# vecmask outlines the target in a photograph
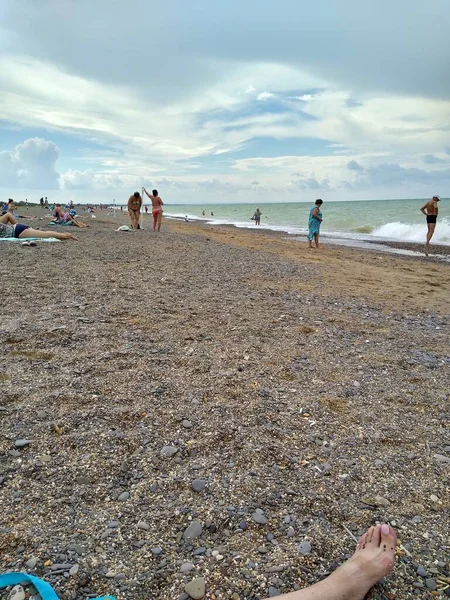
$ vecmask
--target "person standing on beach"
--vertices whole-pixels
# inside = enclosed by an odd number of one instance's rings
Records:
[[[160,198],[156,189],[152,189],[152,194],[149,194],[144,186],[143,190],[150,199],[152,203],[153,227],[153,231],[158,232],[160,231],[163,209],[162,211],[163,202],[161,198]]]
[[[313,248],[313,240],[315,243],[315,247],[319,249],[319,241],[320,227],[323,220],[322,215],[320,208],[323,203],[322,199],[317,199],[315,202],[315,206],[310,210],[308,228],[309,229],[308,234],[309,248]]]
[[[428,229],[426,239],[426,247],[428,248],[430,245],[430,241],[434,233],[436,225],[438,214],[438,204],[437,204],[440,200],[439,196],[433,196],[433,198],[426,203],[420,210],[426,216],[426,220]]]
[[[142,205],[142,197],[137,190],[134,194],[129,197],[128,202],[128,211],[130,218],[131,228],[135,230],[139,229],[140,210]]]
[[[255,225],[259,226],[260,224],[261,214],[262,214],[259,208],[257,208],[253,216],[254,222],[255,220]]]

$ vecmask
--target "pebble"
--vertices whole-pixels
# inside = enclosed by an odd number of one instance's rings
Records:
[[[19,439],[15,441],[15,446],[16,448],[20,448],[28,445],[32,443],[32,440],[24,439]]]
[[[150,525],[143,521],[139,521],[137,524],[137,528],[147,531],[151,530],[150,529]]]
[[[450,463],[450,457],[444,455],[438,454],[434,454],[433,457],[436,461],[437,462],[442,464],[446,463]]]
[[[163,551],[164,550],[160,547],[152,547],[151,550],[152,554],[156,555],[160,555]]]
[[[124,491],[126,492],[122,492],[118,497],[117,500],[121,502],[128,500],[130,498],[130,494],[128,491]]]
[[[84,476],[77,476],[76,479],[77,483],[80,484],[85,485],[90,484],[90,481],[88,477]]]
[[[253,521],[254,520],[257,524],[264,525],[268,523],[268,520],[266,516],[260,512],[256,511],[252,514]]]
[[[110,578],[114,578],[116,575],[117,574],[113,571],[108,571],[105,575],[105,577]]]
[[[384,461],[380,459],[376,459],[375,462],[375,466],[380,467],[384,466],[385,464],[385,462]]]
[[[206,485],[206,481],[201,479],[194,479],[192,482],[192,488],[195,492],[199,492],[203,491]]]
[[[268,592],[269,598],[277,596],[281,595],[280,594],[279,590],[275,587],[274,586],[270,586],[268,590]]]
[[[160,452],[161,456],[169,457],[174,455],[178,452],[178,448],[174,446],[164,446],[161,450]]]
[[[295,535],[295,531],[293,527],[291,526],[290,526],[287,531],[287,537],[294,537]]]
[[[120,521],[115,520],[108,523],[107,528],[110,529],[114,529],[119,528],[121,524]]]
[[[311,553],[312,547],[310,542],[306,540],[299,544],[299,545],[297,549],[300,554],[306,555]]]
[[[79,565],[78,564],[74,564],[69,571],[69,574],[72,576],[76,575],[78,573],[79,569]]]
[[[202,555],[206,553],[206,547],[198,547],[193,553],[194,556],[198,556]]]
[[[428,589],[432,590],[436,590],[437,588],[437,584],[435,580],[436,579],[428,578],[430,579],[426,579],[425,584]]]
[[[47,413],[43,410],[41,410],[37,412],[37,417],[41,419],[43,419],[47,418]]]
[[[193,563],[189,562],[186,562],[181,565],[180,570],[183,573],[187,573],[191,571],[194,567]]]
[[[183,535],[184,540],[188,542],[193,540],[200,536],[203,532],[203,528],[200,522],[196,520],[193,520],[184,532]]]
[[[9,600],[24,600],[25,598],[25,592],[22,586],[21,585],[17,585],[12,588],[10,595]]]
[[[239,524],[239,528],[243,531],[245,531],[248,527],[248,525],[246,521],[242,520]]]
[[[182,422],[182,426],[187,429],[189,429],[193,427],[193,425],[191,421],[187,419],[184,419]]]
[[[419,565],[417,569],[417,574],[422,577],[428,577],[428,573],[426,569],[421,565]]]
[[[185,588],[185,592],[194,600],[200,600],[204,598],[206,589],[205,584],[205,579],[201,577],[193,580],[186,584]]]
[[[34,558],[30,558],[27,562],[26,560],[26,565],[29,569],[33,569],[36,565],[38,561],[39,560],[35,557],[32,557]]]

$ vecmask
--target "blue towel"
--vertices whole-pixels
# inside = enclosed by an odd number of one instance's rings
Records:
[[[58,242],[61,241],[55,238],[22,238],[8,237],[6,238],[0,237],[0,242],[2,241],[9,242],[22,243],[25,241],[47,242]]]
[[[39,593],[42,599],[43,600],[59,600],[51,585],[48,583],[37,577],[23,573],[11,572],[10,573],[0,574],[0,589],[9,586],[19,584],[26,581],[31,583]],[[114,596],[104,596],[91,600],[115,600]]]

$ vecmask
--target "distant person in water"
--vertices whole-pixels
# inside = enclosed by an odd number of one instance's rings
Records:
[[[161,198],[160,198],[156,189],[152,189],[152,194],[149,194],[144,186],[144,191],[150,199],[152,203],[153,228],[153,231],[158,232],[160,231],[162,219],[163,209],[162,211],[163,202]]]
[[[139,229],[140,212],[142,204],[142,197],[137,190],[134,194],[129,197],[128,202],[128,211],[130,219],[131,224],[131,228],[135,230]]]
[[[433,198],[426,203],[420,210],[426,217],[427,227],[428,229],[426,239],[426,247],[429,248],[431,239],[434,233],[437,221],[438,213],[438,203],[440,200],[439,196],[433,196]]]
[[[205,216],[205,212],[203,209],[202,214],[202,216]]]
[[[66,232],[62,233],[54,231],[44,231],[38,230],[17,222],[17,221],[10,213],[0,216],[0,237],[7,238],[18,238],[22,239],[33,238],[55,238],[59,240],[78,240],[73,234]]]
[[[261,214],[262,214],[259,208],[257,208],[253,216],[254,222],[255,220],[255,225],[259,226],[260,224]]]
[[[393,567],[397,541],[397,536],[395,530],[387,524],[372,527],[360,538],[356,546],[356,550],[352,557],[325,579],[311,586],[295,592],[279,596],[280,600],[364,600],[371,588],[391,571]]]
[[[215,213],[211,212],[211,216],[214,216],[214,214]]]
[[[322,199],[317,199],[315,202],[315,206],[310,210],[308,228],[309,229],[308,234],[309,248],[313,248],[313,240],[315,243],[315,247],[319,249],[319,243],[320,227],[323,220],[321,211],[320,209],[323,203]]]

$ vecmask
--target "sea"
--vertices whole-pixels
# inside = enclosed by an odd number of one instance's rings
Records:
[[[324,202],[321,209],[324,218],[321,228],[322,241],[339,242],[357,246],[364,242],[382,242],[387,241],[424,243],[427,229],[425,216],[419,211],[426,201],[423,199],[348,201]],[[251,218],[258,205],[262,213],[260,228],[283,232],[289,235],[299,236],[307,233],[309,212],[314,203],[262,203],[258,204],[168,204],[164,206],[164,216],[178,219],[203,220],[213,225],[231,225],[241,228],[256,228]],[[441,199],[439,206],[439,216],[432,243],[450,246],[450,199]]]

